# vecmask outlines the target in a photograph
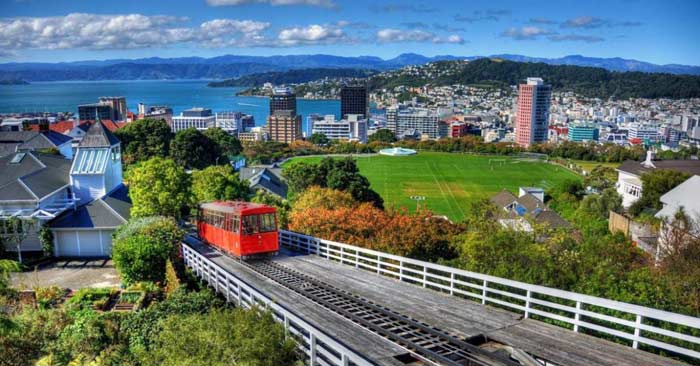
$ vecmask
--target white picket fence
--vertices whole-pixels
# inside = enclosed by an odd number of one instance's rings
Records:
[[[585,329],[595,331],[587,333],[599,336],[603,334],[627,341],[634,348],[645,345],[687,356],[700,360],[700,337],[693,335],[700,333],[700,318],[655,309],[597,297],[510,280],[371,250],[288,231],[280,230],[280,244],[293,250],[317,255],[321,257],[435,290],[521,313],[527,318],[548,318],[563,326],[567,326],[576,333]],[[663,324],[668,328],[684,327],[683,331],[664,329]]]
[[[291,334],[295,335],[300,342],[300,347],[307,356],[308,365],[337,366],[375,366],[360,354],[350,349],[310,324],[300,317],[276,303],[253,287],[242,281],[191,247],[183,241],[182,246],[182,252],[185,264],[199,277],[206,282],[225,297],[227,301],[246,308],[257,306],[269,309],[276,320],[284,324],[285,329]]]

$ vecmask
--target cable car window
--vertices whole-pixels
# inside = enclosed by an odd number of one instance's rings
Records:
[[[261,232],[267,232],[274,231],[276,230],[275,215],[273,214],[262,214],[261,216],[260,214],[261,222]]]
[[[235,232],[239,232],[240,222],[240,216],[233,216],[232,219],[232,229],[231,231]]]
[[[248,216],[243,216],[242,224],[242,230],[244,234],[248,235],[253,234],[258,232],[258,215],[250,215]]]

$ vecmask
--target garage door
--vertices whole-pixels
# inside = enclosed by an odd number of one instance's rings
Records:
[[[54,234],[56,234],[57,252],[57,256],[64,257],[75,257],[79,256],[79,250],[77,238],[75,231],[59,231]]]
[[[61,257],[107,257],[111,255],[112,243],[111,238],[112,230],[103,230],[95,231],[89,230],[85,231],[81,230],[75,231],[55,231],[57,246],[57,255]]]
[[[78,231],[79,235],[80,253],[81,257],[98,257],[104,255],[102,249],[100,241],[100,233],[97,231]]]

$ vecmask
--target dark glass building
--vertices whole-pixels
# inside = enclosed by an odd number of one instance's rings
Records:
[[[348,114],[354,114],[363,115],[365,119],[369,117],[369,102],[368,91],[366,85],[344,85],[341,89],[340,95],[341,101],[341,118],[345,118]]]
[[[78,117],[80,121],[84,121],[89,120],[93,121],[97,118],[104,120],[114,120],[114,113],[112,107],[109,105],[97,103],[93,104],[78,105]]]
[[[291,88],[285,87],[273,88],[273,93],[270,100],[270,115],[274,115],[281,111],[290,111],[292,116],[297,116],[296,97]]]

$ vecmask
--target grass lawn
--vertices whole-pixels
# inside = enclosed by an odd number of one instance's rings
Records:
[[[470,203],[480,198],[489,197],[505,188],[516,194],[519,186],[532,186],[541,187],[546,190],[567,179],[582,179],[578,175],[562,167],[556,165],[500,156],[480,156],[452,153],[420,152],[416,155],[404,157],[376,156],[356,158],[362,174],[370,180],[372,188],[382,196],[386,206],[402,206],[414,211],[417,202],[411,200],[410,196],[417,195],[427,197],[423,203],[435,213],[445,215],[454,221],[463,219]],[[291,162],[304,161],[318,162],[322,159],[318,157],[302,158],[294,158]]]
[[[614,169],[616,169],[622,164],[620,163],[615,163],[599,162],[591,161],[575,160],[570,161],[583,169],[588,172],[591,172],[596,166],[601,165],[606,167],[610,167]]]

